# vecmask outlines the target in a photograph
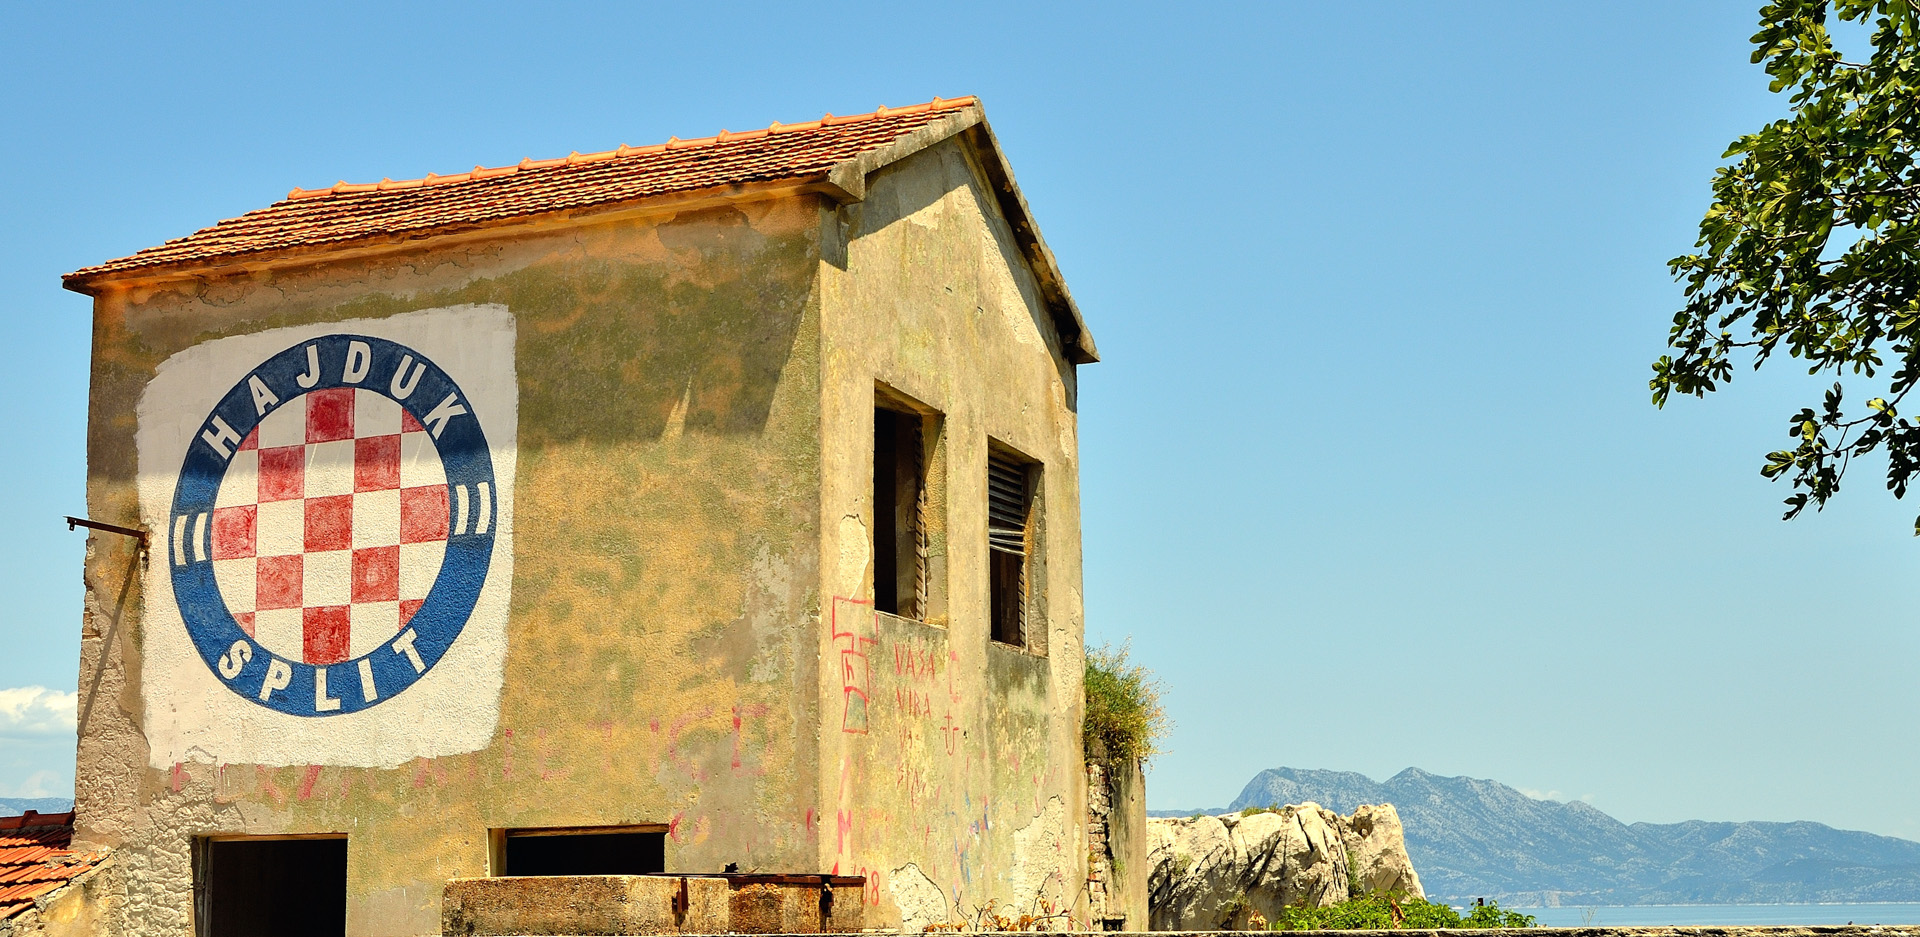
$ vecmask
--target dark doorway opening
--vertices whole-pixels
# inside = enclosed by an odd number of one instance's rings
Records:
[[[505,830],[500,874],[515,876],[604,875],[638,875],[664,872],[665,832],[616,827],[603,830],[587,829],[543,830]]]
[[[924,516],[927,510],[923,432],[925,422],[921,416],[878,405],[874,412],[874,601],[876,610],[914,619],[925,618],[927,527]]]
[[[341,937],[346,930],[347,841],[345,837],[291,839],[209,839],[198,842],[201,853],[196,885],[199,937]]]

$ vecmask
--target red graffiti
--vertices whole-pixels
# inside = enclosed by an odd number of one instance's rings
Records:
[[[255,766],[256,776],[260,789],[273,799],[277,805],[285,806],[287,797],[273,782],[271,773],[265,768],[260,766]]]
[[[894,693],[896,706],[901,713],[909,716],[930,718],[932,714],[931,698],[927,693],[909,688],[896,688]]]
[[[311,798],[313,790],[322,770],[320,765],[309,765],[299,787],[298,794],[298,800],[305,801]]]
[[[861,734],[868,733],[868,704],[870,699],[871,671],[867,648],[878,643],[877,624],[870,601],[837,596],[831,601],[830,633],[835,644],[840,647],[840,665],[843,699],[843,732]]]
[[[732,754],[731,767],[737,774],[742,766],[741,750],[743,718],[763,718],[771,712],[771,708],[764,704],[745,704],[732,706]],[[753,774],[764,774],[764,768],[754,770]]]
[[[917,681],[932,681],[939,677],[936,652],[930,648],[919,648],[909,645],[900,645],[893,648],[893,655],[895,674]]]

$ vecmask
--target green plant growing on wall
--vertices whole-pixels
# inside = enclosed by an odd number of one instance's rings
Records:
[[[1449,906],[1416,898],[1391,895],[1371,895],[1346,901],[1331,907],[1287,907],[1281,910],[1280,918],[1269,925],[1274,930],[1357,930],[1533,927],[1537,922],[1533,916],[1501,908],[1493,901],[1473,908],[1464,916]]]
[[[1172,727],[1161,701],[1162,687],[1150,670],[1129,660],[1130,643],[1117,646],[1102,645],[1088,649],[1085,658],[1083,744],[1089,758],[1111,764],[1123,764],[1134,760],[1145,762],[1162,751],[1160,745]]]

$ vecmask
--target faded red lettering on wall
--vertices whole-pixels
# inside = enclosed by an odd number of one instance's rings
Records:
[[[319,778],[322,770],[321,766],[309,764],[299,787],[298,796],[299,800],[304,801],[311,799],[315,785]]]

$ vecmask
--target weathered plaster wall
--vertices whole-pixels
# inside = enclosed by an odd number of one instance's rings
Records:
[[[820,636],[823,667],[820,772],[827,815],[818,861],[845,874],[869,875],[869,926],[923,927],[992,903],[1007,917],[1084,909],[1084,775],[1080,748],[1082,625],[1074,372],[996,203],[962,142],[951,139],[874,174],[863,202],[823,213],[822,593],[830,603]],[[874,614],[868,535],[874,524],[870,479],[876,381],[943,414],[931,483],[945,509],[931,547],[935,574],[944,571],[945,616],[927,623]],[[1043,547],[1036,561],[1040,593],[1029,619],[1030,650],[989,641],[985,469],[989,436],[1042,462]]]
[[[192,836],[213,833],[349,832],[349,931],[352,935],[438,933],[442,882],[486,873],[488,827],[669,822],[669,869],[814,868],[833,831],[819,826],[818,625],[828,603],[817,590],[820,534],[818,210],[810,199],[788,199],[591,226],[552,229],[428,250],[103,295],[96,303],[89,433],[89,514],[122,524],[135,519],[135,405],[161,361],[202,341],[282,326],[351,322],[462,304],[501,304],[517,320],[518,444],[511,616],[498,730],[480,751],[383,767],[220,763],[196,758],[152,769],[143,735],[141,648],[146,637],[138,560],[126,541],[102,534],[90,540],[83,640],[78,844],[114,848],[124,895],[105,907],[119,933],[182,935],[190,928]]]
[[[1138,760],[1112,767],[1106,774],[1110,799],[1108,838],[1112,876],[1108,883],[1109,909],[1124,917],[1123,929],[1139,929],[1147,927],[1149,910],[1148,889],[1149,856],[1144,772]]]

